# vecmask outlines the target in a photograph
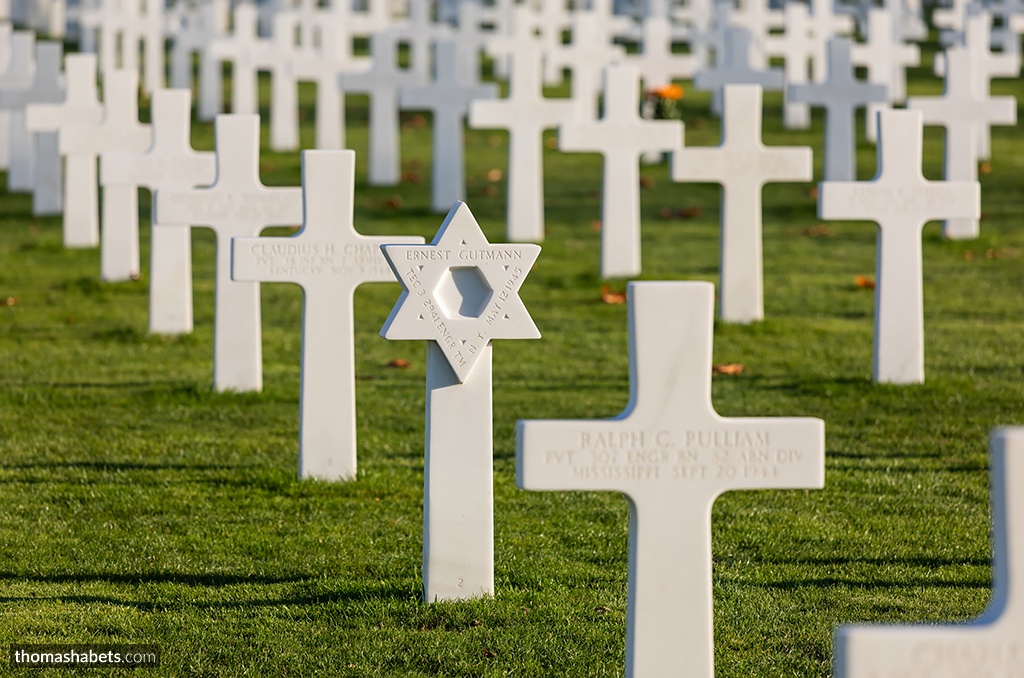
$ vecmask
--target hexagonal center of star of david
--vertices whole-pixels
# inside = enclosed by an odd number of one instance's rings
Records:
[[[434,292],[436,298],[444,313],[450,318],[477,318],[481,316],[489,303],[493,291],[477,267],[454,267],[446,270]]]

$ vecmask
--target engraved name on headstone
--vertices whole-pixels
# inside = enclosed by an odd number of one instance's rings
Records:
[[[516,477],[519,488],[536,491],[616,491],[625,494],[630,504],[626,649],[626,678],[713,677],[712,570],[711,510],[716,497],[729,490],[780,488],[821,488],[824,483],[824,421],[813,418],[723,418],[715,412],[711,399],[714,288],[710,282],[631,282],[627,287],[629,310],[630,399],[625,411],[614,418],[594,420],[529,420],[516,422]]]
[[[395,282],[395,277],[379,247],[386,244],[423,244],[423,237],[365,236],[355,231],[353,221],[355,152],[345,151],[302,151],[304,220],[301,232],[289,237],[237,237],[232,240],[232,279],[236,281],[298,283],[303,289],[302,340],[299,434],[299,476],[348,481],[356,476],[357,457],[353,320],[353,297],[356,287],[365,282]]]

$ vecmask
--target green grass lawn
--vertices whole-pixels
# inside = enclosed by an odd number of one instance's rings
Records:
[[[194,229],[195,333],[173,338],[147,336],[148,195],[142,195],[143,278],[134,283],[100,284],[98,251],[63,250],[59,218],[33,219],[25,194],[0,198],[0,298],[17,301],[0,309],[0,643],[149,643],[161,646],[163,667],[146,675],[267,676],[618,676],[624,671],[627,502],[615,493],[526,493],[514,486],[514,424],[517,419],[609,417],[621,412],[627,401],[626,308],[601,302],[602,283],[621,291],[626,283],[599,279],[600,157],[545,151],[547,239],[521,294],[542,333],[541,341],[498,341],[494,351],[496,595],[493,599],[428,605],[420,602],[424,344],[380,339],[378,332],[400,291],[398,283],[366,285],[355,294],[359,478],[345,485],[296,480],[301,293],[294,285],[263,285],[265,390],[258,394],[217,394],[211,388],[214,240],[210,231]],[[856,285],[856,275],[874,276],[875,225],[835,222],[820,230],[810,183],[769,185],[764,192],[765,321],[752,326],[715,326],[714,361],[743,363],[742,374],[713,378],[713,405],[725,416],[816,416],[827,421],[825,489],[733,492],[718,499],[713,512],[716,665],[718,677],[828,676],[833,628],[839,623],[966,620],[984,610],[990,594],[987,435],[993,426],[1024,422],[1024,236],[1018,224],[1024,133],[997,127],[990,173],[983,176],[983,236],[974,242],[943,242],[936,222],[923,231],[927,383],[917,386],[881,386],[870,383],[873,293]],[[718,186],[671,183],[666,164],[643,167],[643,280],[718,280]],[[417,114],[403,114],[402,140],[406,182],[388,189],[365,185],[366,99],[348,97],[348,144],[357,151],[356,227],[366,234],[419,234],[431,240],[443,217],[429,212],[430,132]],[[467,140],[468,203],[492,243],[504,241],[505,184],[487,174],[506,167],[507,137],[502,132],[468,131]],[[822,118],[816,111],[811,131],[783,131],[778,93],[765,97],[765,141],[774,145],[812,145],[820,177]],[[683,105],[689,146],[717,144],[719,123],[706,115],[708,97],[687,87]],[[299,182],[299,155],[263,153],[262,177],[267,184],[294,185]],[[942,131],[926,131],[925,176],[941,177]],[[911,73],[912,94],[941,92],[941,83],[924,67]],[[303,146],[312,145],[312,89],[302,89]],[[860,144],[859,178],[874,174],[874,147]],[[196,124],[193,143],[212,149],[212,124]],[[994,92],[1024,95],[1019,82],[1000,81]],[[410,370],[387,368],[397,357],[411,362]]]

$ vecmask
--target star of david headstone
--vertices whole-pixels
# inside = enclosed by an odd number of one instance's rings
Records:
[[[541,249],[535,244],[490,244],[465,203],[454,205],[430,245],[385,245],[382,249],[404,290],[380,333],[387,339],[427,339],[426,416],[423,562],[424,599],[428,601],[459,599],[494,593],[491,340],[539,338],[539,332],[518,294]]]

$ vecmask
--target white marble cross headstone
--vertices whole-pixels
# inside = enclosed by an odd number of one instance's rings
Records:
[[[964,44],[972,54],[972,80],[979,96],[984,97],[989,95],[992,78],[1015,78],[1019,76],[1021,68],[1021,54],[1019,48],[994,53],[990,48],[992,18],[988,11],[980,10],[967,16],[964,38]],[[978,159],[987,160],[991,158],[991,137],[989,125],[978,126]],[[944,74],[944,60],[937,54],[934,61],[936,75]]]
[[[763,71],[768,67],[768,61],[765,50],[765,41],[771,30],[782,28],[784,24],[784,17],[782,11],[771,6],[768,0],[746,0],[740,4],[739,8],[732,11],[729,18],[729,23],[731,27],[744,29],[750,34],[750,39],[747,64],[754,70]]]
[[[500,100],[479,100],[469,103],[469,126],[473,128],[507,128],[509,135],[507,214],[506,235],[510,242],[538,242],[544,239],[543,165],[542,135],[544,130],[572,120],[575,110],[573,103],[567,99],[546,99],[542,93],[542,54],[540,46],[527,43],[510,48],[511,68],[508,97]]]
[[[920,48],[916,45],[903,43],[897,40],[892,23],[892,13],[882,8],[872,8],[868,15],[868,22],[871,27],[868,42],[854,44],[851,49],[851,61],[856,66],[866,67],[868,82],[885,85],[887,92],[887,102],[891,104],[902,103],[906,98],[906,68],[919,65],[920,59]],[[883,101],[866,104],[865,135],[869,141],[876,141],[877,137],[876,120],[878,111],[886,105]]]
[[[671,178],[677,182],[713,182],[721,184],[720,296],[719,316],[724,320],[739,323],[748,323],[763,320],[762,225],[761,191],[764,183],[786,181],[810,181],[813,175],[812,150],[807,147],[766,147],[761,143],[762,93],[758,85],[726,85],[722,125],[722,142],[715,148],[680,148],[672,152]]]
[[[100,165],[100,178],[103,185],[138,185],[153,191],[175,188],[183,189],[212,184],[216,178],[216,158],[213,152],[198,152],[192,149],[190,141],[191,109],[191,91],[187,89],[156,90],[151,99],[152,123],[152,145],[142,153],[114,152],[102,155]],[[190,333],[193,328],[191,229],[188,224],[162,224],[156,220],[156,200],[152,202],[151,256],[149,278],[149,332],[157,334],[172,334]]]
[[[679,54],[672,52],[673,37],[671,33],[671,25],[668,19],[663,17],[646,17],[642,24],[642,50],[639,54],[627,55],[624,62],[635,66],[639,69],[645,88],[650,89],[670,84],[676,79],[691,79],[704,64],[695,53]]]
[[[10,131],[20,136],[25,135],[32,138],[25,125],[24,108],[30,104],[58,103],[64,98],[64,87],[61,69],[63,43],[47,41],[35,43],[35,65],[31,83],[26,88],[0,87],[0,109],[10,110],[12,123],[18,127]],[[62,171],[57,132],[51,131],[35,134],[34,147],[28,155],[33,174],[29,182],[33,195],[33,216],[61,214],[62,206]],[[12,164],[11,173],[23,168],[24,153],[20,153],[17,159],[19,163]]]
[[[710,282],[632,282],[626,287],[629,304],[630,401],[623,413],[608,420],[530,420],[516,422],[516,474],[518,487],[527,490],[584,491],[616,491],[625,494],[630,504],[626,658],[626,678],[713,677],[712,570],[711,510],[716,497],[729,490],[781,488],[821,488],[824,483],[824,421],[813,418],[723,418],[715,412],[711,399],[714,288]]]
[[[26,127],[31,132],[59,132],[59,142],[73,128],[91,127],[98,125],[103,116],[103,108],[97,98],[96,69],[96,54],[68,54],[65,59],[65,98],[61,104],[29,104],[25,110]],[[63,244],[69,248],[91,248],[99,245],[99,229],[96,154],[67,154],[65,161],[65,172],[63,210]]]
[[[853,32],[855,23],[853,17],[836,13],[834,0],[810,0],[809,30],[816,43],[815,53],[812,59],[812,79],[816,82],[823,82],[827,77],[827,63],[826,54],[828,41],[838,35],[845,35]]]
[[[1024,427],[1004,427],[993,430],[990,439],[990,498],[992,521],[992,540],[993,588],[988,608],[982,616],[968,623],[899,625],[843,626],[837,629],[835,637],[834,676],[838,678],[897,678],[910,677],[945,678],[1018,676],[1024,673],[1024,601],[1017,587],[1024,577],[1024,528],[1024,491]]]
[[[171,58],[170,78],[171,86],[175,88],[192,87],[192,53],[198,51],[199,67],[197,117],[201,120],[212,120],[222,109],[222,85],[220,64],[207,51],[207,46],[213,41],[226,36],[230,3],[228,0],[205,0],[186,10],[181,25],[174,34]]]
[[[219,69],[220,61],[232,61],[231,111],[236,114],[257,114],[259,110],[258,101],[258,69],[265,60],[265,55],[270,47],[270,40],[260,38],[257,33],[258,11],[254,5],[248,2],[242,2],[233,9],[233,32],[229,35],[216,38],[210,41],[206,48],[206,55]]]
[[[540,338],[539,332],[518,293],[541,250],[537,244],[489,244],[465,202],[454,205],[430,245],[383,245],[384,254],[404,289],[380,334],[388,339],[427,339],[423,567],[424,599],[429,602],[493,595],[493,501],[491,340]]]
[[[7,187],[8,192],[27,192],[33,189],[35,166],[35,149],[30,131],[26,127],[24,110],[20,100],[9,112],[9,125],[3,130],[7,134],[8,156]],[[28,31],[14,31],[11,37],[11,60],[8,68],[0,77],[0,93],[24,90],[32,86],[35,70],[35,35]]]
[[[786,85],[805,84],[809,81],[808,67],[816,52],[817,42],[810,32],[810,13],[807,5],[801,2],[789,2],[784,5],[785,34],[779,35],[768,35],[765,41],[765,51],[768,56],[777,56],[784,59]],[[784,92],[783,124],[788,129],[808,129],[811,123],[810,108],[806,103],[789,101],[787,87]]]
[[[674,120],[642,120],[639,116],[638,70],[627,65],[612,65],[605,69],[605,109],[603,117],[596,121],[576,121],[559,125],[559,147],[561,151],[594,152],[601,153],[604,159],[602,188],[601,277],[629,277],[641,273],[641,251],[639,173],[639,155],[646,151],[669,151],[681,147],[683,142],[683,124]]]
[[[567,68],[571,71],[570,94],[576,106],[577,118],[582,121],[590,121],[597,118],[597,97],[601,90],[601,75],[603,67],[621,60],[626,52],[620,45],[612,45],[602,31],[600,22],[596,14],[591,12],[574,12],[572,20],[571,42],[567,45],[562,45],[548,56],[550,63],[557,68]]]
[[[106,73],[104,80],[104,116],[98,125],[68,123],[60,131],[60,152],[68,156],[101,156],[110,152],[142,152],[150,146],[152,139],[151,127],[138,122],[138,96],[139,76],[136,70],[116,69]],[[105,184],[102,203],[101,278],[109,282],[137,279],[140,275],[138,213],[138,185],[133,182]]]
[[[870,182],[841,182],[825,181],[820,184],[818,212],[821,219],[868,220],[877,222],[875,310],[874,318],[873,377],[874,382],[903,384],[924,382],[923,292],[921,231],[928,220],[960,218],[978,219],[980,212],[980,185],[976,182],[925,181],[921,171],[923,120],[920,111],[884,110],[879,113],[878,171]]]
[[[216,233],[217,249],[214,331],[214,386],[216,390],[257,391],[262,390],[262,359],[260,297],[259,283],[231,281],[231,241],[232,237],[257,236],[264,227],[298,225],[302,220],[302,189],[298,187],[265,187],[259,179],[259,115],[219,115],[215,122],[215,141],[217,161],[216,182],[208,188],[190,189],[159,189],[156,193],[156,221],[160,224],[185,224],[212,228]]]
[[[237,237],[232,240],[232,279],[245,282],[292,282],[303,287],[301,379],[299,430],[299,476],[348,481],[356,476],[356,422],[353,319],[353,297],[356,287],[365,282],[395,282],[395,278],[379,247],[388,244],[423,244],[423,237],[365,236],[355,231],[353,221],[355,152],[347,151],[302,151],[304,218],[302,231],[290,237]]]
[[[1016,125],[1016,98],[1011,96],[990,97],[987,92],[980,94],[973,81],[972,52],[962,46],[946,50],[946,86],[942,97],[909,97],[906,108],[921,111],[925,125],[934,124],[945,127],[944,166],[945,181],[972,182],[977,181],[977,141],[981,125]],[[979,236],[979,223],[977,219],[965,218],[952,218],[944,221],[943,234],[948,239],[973,239]]]
[[[848,38],[833,38],[828,45],[829,76],[825,83],[817,84],[791,85],[788,89],[788,100],[804,102],[826,108],[826,124],[824,150],[824,177],[826,181],[856,181],[856,136],[855,113],[856,109],[871,102],[885,102],[887,95],[885,86],[861,82],[854,77],[854,70],[850,55],[853,42]]]
[[[727,28],[724,33],[724,42],[723,59],[712,68],[708,68],[697,73],[693,81],[696,88],[712,90],[711,111],[716,115],[722,115],[722,90],[726,84],[756,84],[767,90],[781,90],[785,81],[783,72],[777,69],[761,70],[752,69],[749,62],[749,52],[751,41],[751,34],[744,29]]]
[[[436,44],[436,71],[434,81],[424,86],[414,87],[401,87],[399,103],[401,109],[429,109],[433,114],[431,207],[434,212],[446,212],[454,202],[465,199],[465,167],[463,125],[471,100],[492,99],[497,96],[497,87],[492,84],[465,86],[458,81],[457,44],[449,41],[441,41]]]
[[[370,45],[373,62],[372,68],[364,73],[345,73],[339,76],[339,86],[345,93],[368,94],[370,99],[368,154],[368,184],[377,186],[398,184],[400,179],[400,145],[398,100],[400,88],[423,85],[424,77],[420,72],[412,69],[399,69],[397,62],[398,35],[393,31],[381,31],[371,36]]]

